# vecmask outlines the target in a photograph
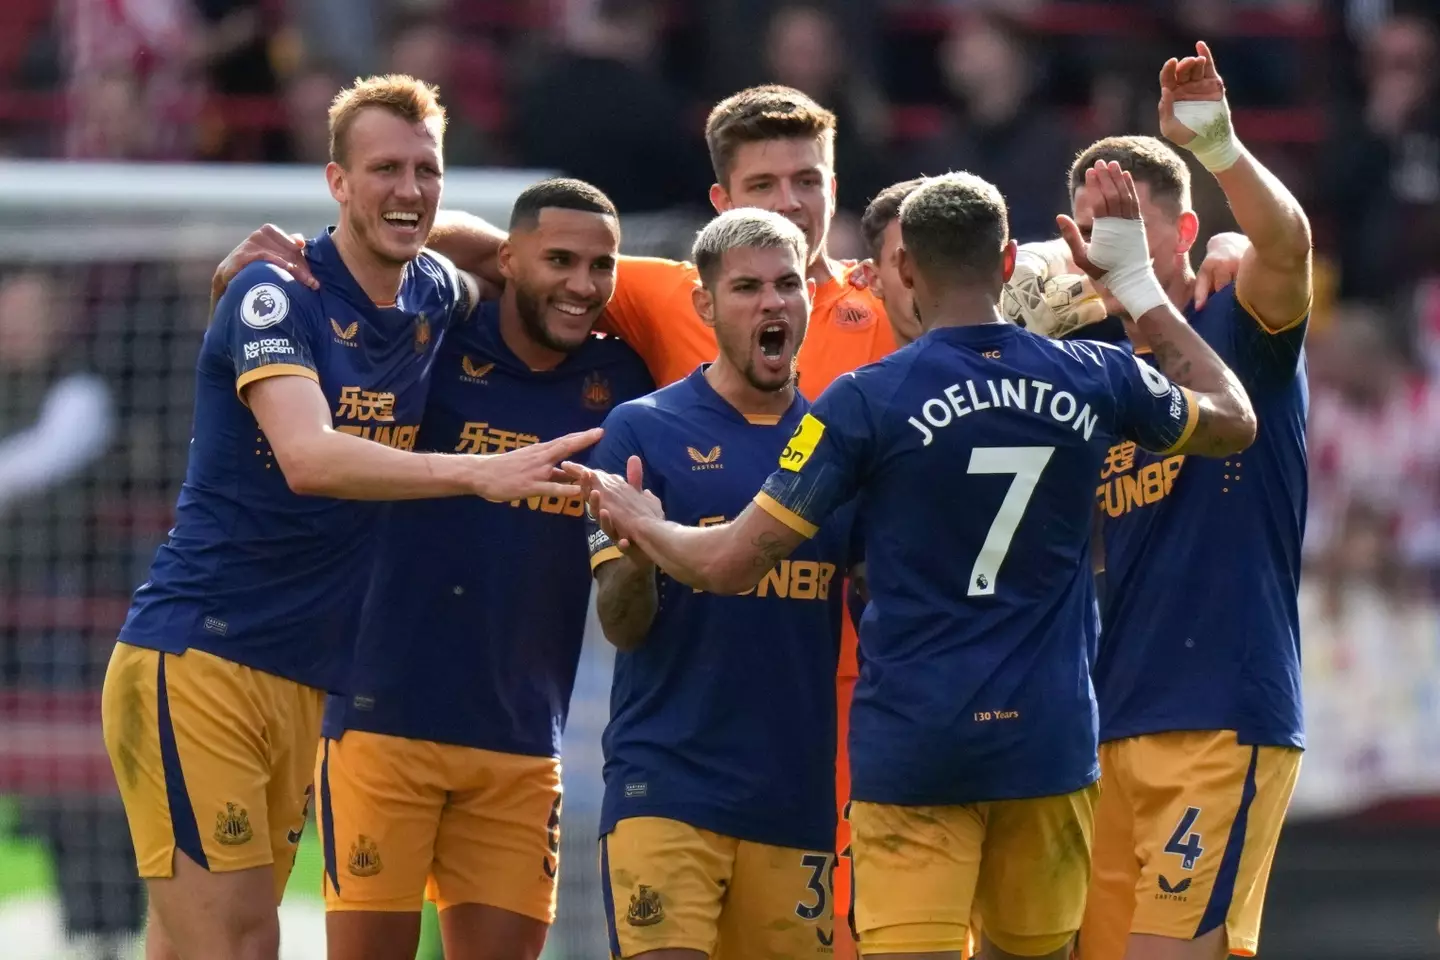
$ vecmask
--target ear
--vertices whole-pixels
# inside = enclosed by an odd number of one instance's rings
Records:
[[[913,290],[915,286],[915,279],[914,262],[903,244],[896,249],[896,261],[897,271],[904,287]]]
[[[337,203],[345,203],[348,193],[345,177],[345,170],[337,163],[332,161],[325,167],[325,174],[330,194]]]
[[[697,314],[707,326],[713,328],[715,324],[714,313],[714,299],[710,292],[701,284],[697,282],[692,289],[692,303]]]
[[[511,238],[508,234],[505,239],[501,241],[497,254],[497,261],[499,272],[504,279],[511,282],[515,280],[514,266],[515,252]]]
[[[709,193],[709,197],[713,207],[717,213],[722,213],[732,208],[734,205],[728,194],[727,190],[720,183],[716,183],[711,186]]]
[[[1018,244],[1014,239],[1010,239],[1007,243],[1002,256],[1002,282],[1008,282],[1013,274],[1016,262],[1018,248]]]
[[[1183,254],[1188,253],[1196,241],[1199,230],[1198,216],[1192,211],[1186,210],[1179,215],[1176,222],[1178,235],[1177,244],[1177,252]]]
[[[806,287],[807,301],[813,304],[818,286],[814,278],[807,277],[806,282]]]

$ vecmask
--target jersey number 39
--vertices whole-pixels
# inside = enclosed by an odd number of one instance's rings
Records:
[[[991,525],[970,573],[967,596],[989,596],[995,593],[997,576],[1010,547],[1013,538],[1043,471],[1056,449],[1052,446],[1037,447],[983,447],[972,450],[967,473],[972,474],[1010,474],[1014,477]]]

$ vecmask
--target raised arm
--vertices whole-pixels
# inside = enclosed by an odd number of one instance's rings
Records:
[[[1294,325],[1309,312],[1312,292],[1312,240],[1309,222],[1297,199],[1235,138],[1223,83],[1207,44],[1198,42],[1195,57],[1168,60],[1160,74],[1161,93],[1159,115],[1161,131],[1169,140],[1191,151],[1216,178],[1228,200],[1237,224],[1253,245],[1242,257],[1236,282],[1236,295],[1266,328],[1276,332]]]
[[[398,500],[474,495],[499,502],[536,496],[572,496],[577,488],[567,481],[556,482],[555,465],[595,443],[603,431],[595,429],[498,455],[459,455],[405,452],[334,429],[325,395],[316,381],[302,374],[264,377],[244,387],[244,397],[274,452],[278,466],[291,489],[298,494],[357,500]]]
[[[1085,243],[1075,222],[1063,215],[1056,219],[1076,264],[1094,279],[1102,281],[1130,316],[1148,345],[1161,372],[1194,395],[1199,416],[1189,438],[1174,451],[1216,456],[1239,452],[1254,442],[1257,421],[1248,396],[1238,377],[1178,313],[1153,273],[1138,198],[1131,175],[1113,162],[1098,161],[1086,174],[1087,195],[1098,197],[1091,242]]]

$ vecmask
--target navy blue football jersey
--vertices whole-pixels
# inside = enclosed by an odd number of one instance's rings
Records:
[[[218,304],[199,353],[193,432],[186,475],[168,540],[158,550],[146,582],[138,588],[119,638],[125,643],[179,654],[191,647],[320,689],[342,689],[374,555],[374,534],[383,505],[292,493],[242,393],[247,385],[271,375],[299,375],[318,381],[330,407],[335,429],[403,450],[414,448],[421,421],[429,371],[445,329],[470,309],[464,284],[449,261],[427,251],[407,266],[396,304],[379,308],[366,296],[342,262],[328,232],[309,242],[304,254],[322,289],[313,291],[271,265],[255,263],[240,271]]]
[[[329,698],[324,734],[338,738],[346,728],[525,755],[558,756],[580,653],[591,584],[586,557],[583,503],[578,495],[493,503],[476,497],[395,502],[386,516],[372,587],[367,599],[347,695]],[[598,426],[616,404],[648,393],[654,386],[641,359],[621,340],[593,337],[551,371],[532,371],[514,355],[499,334],[499,304],[485,303],[472,321],[452,329],[439,356],[420,435],[422,450],[493,455]]]
[[[1257,439],[1247,451],[1227,458],[1155,456],[1122,442],[1112,447],[1101,470],[1097,498],[1102,517],[1106,571],[1102,637],[1095,672],[1103,740],[1176,730],[1235,730],[1242,744],[1304,747],[1298,593],[1308,487],[1306,436],[1308,397],[1304,352],[1307,317],[1282,332],[1269,332],[1243,307],[1233,285],[1216,292],[1201,310],[1188,309],[1190,323],[1244,383],[1258,419]]]
[[[601,835],[627,817],[662,817],[751,842],[806,849],[828,849],[834,841],[835,676],[837,671],[843,585],[851,548],[848,510],[842,510],[810,541],[767,573],[755,589],[738,596],[709,595],[658,573],[658,609],[648,636],[635,651],[617,653],[611,700],[611,719],[602,739],[605,759]],[[703,526],[732,520],[748,505],[809,405],[799,393],[783,417],[749,420],[711,389],[702,367],[688,378],[615,410],[592,459],[597,467],[623,476],[629,455],[643,458],[646,487],[660,499],[670,521]],[[619,553],[592,522],[591,561],[596,567]]]
[[[1097,722],[1089,667],[1099,627],[1090,557],[1091,486],[1110,446],[1125,437],[1162,452],[1184,443],[1199,416],[1193,397],[1143,362],[1112,346],[1088,342],[1053,342],[1005,323],[935,329],[891,356],[832,383],[797,430],[756,502],[792,528],[808,535],[834,507],[856,496],[871,595],[860,624],[861,669],[850,716],[851,796],[864,801],[911,805],[945,805],[1061,794],[1082,788],[1097,778]]]

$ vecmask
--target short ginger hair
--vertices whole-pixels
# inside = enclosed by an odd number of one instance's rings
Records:
[[[348,157],[348,132],[356,117],[367,108],[383,109],[411,123],[438,121],[438,135],[442,138],[447,123],[446,112],[439,100],[437,87],[408,75],[393,74],[359,79],[336,95],[329,108],[330,156],[333,162],[345,167]]]

